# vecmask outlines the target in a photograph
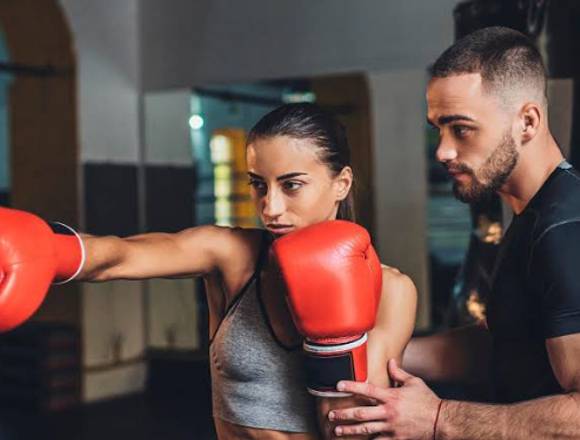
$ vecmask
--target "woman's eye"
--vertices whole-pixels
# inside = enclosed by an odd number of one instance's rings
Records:
[[[291,191],[295,191],[299,189],[303,186],[303,183],[302,182],[292,181],[285,181],[283,184],[283,188],[286,190]]]
[[[262,192],[266,190],[266,186],[264,182],[257,180],[251,180],[248,182],[248,186],[249,185],[259,192]]]

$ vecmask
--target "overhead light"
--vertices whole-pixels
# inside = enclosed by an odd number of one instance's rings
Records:
[[[282,99],[285,103],[300,103],[307,102],[312,103],[316,101],[316,95],[312,92],[290,92],[283,94]]]
[[[194,130],[198,130],[202,128],[204,125],[204,118],[197,114],[195,114],[190,117],[189,122],[190,127]]]

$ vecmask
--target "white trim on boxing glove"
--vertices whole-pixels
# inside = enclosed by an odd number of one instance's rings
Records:
[[[360,338],[354,341],[348,343],[340,344],[327,345],[315,344],[309,344],[306,339],[303,343],[303,347],[306,352],[316,354],[321,353],[325,354],[332,353],[339,353],[343,352],[350,351],[362,345],[367,342],[368,338],[367,333],[364,333]]]
[[[55,222],[49,222],[63,227],[71,232],[78,239],[81,251],[81,261],[75,273],[67,279],[60,281],[55,281],[51,283],[54,285],[60,285],[65,284],[75,279],[79,274],[84,266],[86,259],[86,252],[85,247],[81,238],[77,231],[71,227],[66,224],[59,222],[53,221]]]

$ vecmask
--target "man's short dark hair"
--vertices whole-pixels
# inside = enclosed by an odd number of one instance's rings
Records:
[[[534,43],[525,35],[513,29],[498,26],[480,29],[458,40],[439,57],[430,69],[431,78],[443,78],[462,74],[479,73],[482,78],[483,86],[487,91],[494,92],[506,96],[509,91],[523,90],[528,94],[543,100],[543,104],[547,103],[546,96],[546,75],[544,65],[540,54]]]

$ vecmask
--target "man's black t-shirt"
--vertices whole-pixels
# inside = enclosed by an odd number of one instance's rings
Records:
[[[495,387],[495,397],[498,402],[508,403],[563,392],[551,368],[545,344],[546,339],[580,332],[580,174],[564,161],[549,177],[520,215],[515,216],[504,237],[497,259],[493,275],[493,283],[488,304],[487,322],[493,341],[492,374]]]

